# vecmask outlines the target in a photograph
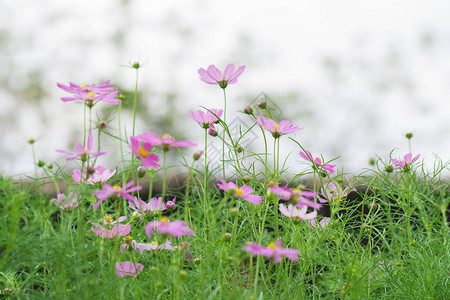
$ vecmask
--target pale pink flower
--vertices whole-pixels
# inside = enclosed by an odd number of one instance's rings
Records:
[[[322,205],[313,201],[307,198],[315,198],[320,199],[317,193],[312,192],[308,191],[304,191],[300,189],[291,189],[287,187],[281,187],[275,186],[270,188],[270,191],[279,196],[282,200],[289,201],[297,207],[301,208],[306,205],[307,206],[316,209],[321,209]]]
[[[412,168],[410,167],[420,156],[420,154],[412,158],[412,154],[410,153],[409,153],[404,156],[404,160],[400,161],[396,159],[391,159],[391,160],[394,164],[393,169],[397,169],[401,168],[406,172],[407,172]]]
[[[57,82],[57,86],[67,92],[74,94],[73,97],[62,97],[61,100],[65,102],[78,100],[82,100],[90,104],[91,107],[100,101],[116,105],[121,103],[121,100],[115,98],[119,95],[116,87],[109,87],[110,81],[107,81],[98,86],[94,84],[90,85],[83,85],[79,86],[72,83],[68,86],[58,83]]]
[[[280,204],[279,207],[279,211],[284,215],[288,217],[293,219],[295,221],[306,220],[310,220],[316,218],[317,214],[317,210],[310,213],[307,213],[308,206],[304,205],[301,209],[291,204],[289,204],[287,208],[284,204]]]
[[[282,256],[285,256],[295,263],[298,259],[298,255],[300,254],[300,251],[296,249],[283,248],[282,242],[280,240],[276,240],[276,242],[272,242],[266,247],[260,245],[255,243],[250,243],[242,248],[243,250],[252,254],[252,256],[261,255],[271,259],[273,263],[277,263],[281,262]]]
[[[187,223],[180,221],[171,221],[166,217],[162,217],[160,221],[154,221],[150,222],[145,226],[145,230],[146,234],[150,237],[155,229],[162,234],[169,234],[176,237],[180,237],[184,235],[193,235],[194,231],[188,227]]]
[[[161,197],[155,197],[151,198],[149,202],[147,203],[139,199],[139,201],[135,196],[133,200],[134,201],[129,201],[129,205],[131,209],[137,212],[139,216],[142,211],[144,213],[158,211],[162,211],[166,210],[166,206],[163,202]]]
[[[149,152],[152,148],[151,144],[145,141],[141,147],[138,137],[130,137],[130,141],[131,145],[129,146],[132,151],[134,155],[138,156],[142,161],[145,167],[150,168],[159,168],[160,166],[158,163],[159,157],[155,154],[150,154]]]
[[[101,225],[93,222],[93,226],[92,231],[99,236],[103,238],[113,238],[116,236],[125,236],[129,234],[131,230],[131,224],[125,224],[127,225],[120,224],[116,224],[111,226]]]
[[[184,140],[182,141],[175,141],[175,139],[170,136],[171,135],[166,134],[161,137],[151,132],[145,132],[144,134],[140,135],[137,136],[137,138],[145,143],[149,143],[153,146],[157,146],[161,145],[164,151],[168,151],[170,147],[193,147],[198,145],[194,143],[189,141]]]
[[[97,209],[100,204],[105,201],[108,197],[115,196],[119,197],[120,196],[132,202],[134,198],[130,193],[134,192],[143,188],[140,186],[131,187],[134,183],[133,181],[129,181],[125,186],[121,187],[117,185],[112,186],[105,184],[103,185],[103,189],[93,192],[94,196],[95,194],[99,200],[94,204],[94,209]]]
[[[297,126],[293,126],[288,120],[283,120],[278,124],[274,121],[271,118],[266,121],[263,116],[264,115],[260,115],[257,120],[257,123],[267,130],[271,132],[274,138],[278,138],[283,135],[286,134],[292,133],[299,130],[304,129]]]
[[[202,127],[206,129],[208,128],[221,117],[223,113],[223,109],[211,109],[208,111],[204,112],[200,110],[196,112],[190,111],[190,115],[194,121],[198,122]]]
[[[323,218],[319,221],[321,222],[317,222],[317,218],[316,218],[309,220],[309,224],[314,228],[316,228],[320,230],[323,229],[328,226],[330,218]]]
[[[87,143],[87,148],[83,148],[85,147],[80,143],[78,143],[75,147],[75,152],[72,152],[64,150],[58,150],[60,149],[54,150],[59,153],[70,154],[70,156],[66,157],[66,161],[71,161],[77,158],[78,156],[83,161],[87,160],[89,156],[98,156],[106,154],[106,152],[92,152],[93,144],[93,136],[91,131],[89,131]]]
[[[245,69],[245,66],[241,66],[234,72],[235,67],[234,64],[228,64],[225,69],[223,75],[220,70],[215,67],[215,65],[210,65],[207,70],[200,68],[198,71],[201,80],[209,84],[218,84],[221,88],[225,89],[228,84],[233,84],[237,82],[237,78],[242,74]]]
[[[112,170],[106,169],[102,166],[98,166],[95,170],[94,173],[90,174],[88,179],[86,181],[86,167],[85,169],[82,177],[81,171],[78,169],[73,170],[72,177],[76,183],[80,183],[83,176],[83,182],[85,182],[91,185],[102,184],[106,182],[114,176],[116,172],[116,170]]]
[[[324,190],[322,187],[321,191],[322,195],[324,195],[328,200],[329,201],[336,201],[345,197],[351,192],[349,191],[353,191],[356,189],[351,185],[347,186],[344,190],[341,185],[337,185],[333,182],[329,182],[326,186]],[[326,202],[326,200],[323,201]]]
[[[117,262],[115,264],[115,269],[116,269],[115,273],[117,276],[124,277],[128,276],[135,277],[142,271],[144,267],[142,264],[138,263],[134,263],[130,261],[126,261],[121,263]]]
[[[154,241],[150,243],[137,243],[134,239],[131,243],[131,245],[127,243],[122,244],[120,248],[122,254],[125,249],[129,251],[131,246],[131,250],[137,251],[139,250],[141,255],[144,251],[151,251],[164,250],[164,249],[173,251],[176,249],[170,244],[172,243],[168,240],[164,243],[160,245],[158,245],[158,243]]]
[[[55,198],[51,199],[52,202],[61,209],[65,210],[66,211],[71,211],[71,210],[79,205],[79,193],[74,192],[70,192],[66,198],[66,195],[62,193],[58,194],[56,200]]]
[[[303,158],[311,162],[312,162],[314,168],[318,169],[320,171],[326,171],[330,173],[335,173],[334,168],[336,165],[327,164],[323,164],[320,158],[319,157],[313,158],[312,154],[308,151],[305,153],[301,151],[300,150],[299,155]]]
[[[176,204],[175,205],[176,201],[176,197],[174,197],[173,200],[166,202],[166,208],[168,209],[172,209],[174,208]]]
[[[241,186],[243,187],[238,188],[235,183],[231,182],[227,182],[223,179],[221,179],[222,183],[217,183],[217,186],[222,190],[229,193],[233,196],[239,198],[241,198],[251,203],[256,204],[260,204],[262,200],[262,197],[257,195],[252,195],[253,189],[246,185]]]

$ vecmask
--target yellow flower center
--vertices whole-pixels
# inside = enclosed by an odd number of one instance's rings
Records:
[[[164,138],[169,138],[172,136],[169,134],[165,134],[161,137]]]
[[[113,220],[111,216],[109,215],[105,215],[104,217],[104,221],[108,223],[111,223]]]
[[[84,88],[86,85],[87,84],[83,84],[82,83],[81,88]]]
[[[141,146],[138,150],[138,152],[141,156],[146,157],[148,157],[149,153],[143,148]]]
[[[122,188],[120,186],[116,185],[113,186],[115,190],[119,190]]]
[[[160,222],[169,223],[170,222],[168,218],[164,216],[160,219]]]
[[[91,93],[88,93],[88,94],[91,98],[95,97],[95,94]]]
[[[279,127],[279,126],[275,124],[273,125],[274,127],[275,132],[277,132],[277,130]]]
[[[152,241],[151,243],[152,245],[156,245],[157,247],[158,243],[156,241]]]
[[[272,242],[268,244],[267,248],[272,248],[274,249],[278,248],[277,244],[274,242]]]
[[[131,243],[133,239],[131,236],[126,236],[124,239],[125,243],[130,244],[131,244]]]
[[[244,192],[240,189],[239,188],[235,190],[235,193],[239,195],[242,195]]]

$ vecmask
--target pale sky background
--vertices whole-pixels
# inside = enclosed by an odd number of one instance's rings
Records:
[[[347,172],[358,173],[367,166],[368,158],[377,154],[385,159],[395,147],[394,156],[398,158],[408,152],[405,132],[414,132],[413,152],[432,161],[434,153],[446,162],[450,157],[450,120],[450,1],[348,1],[207,1],[112,1],[0,0],[0,102],[1,106],[0,169],[8,175],[31,175],[33,170],[30,146],[25,141],[31,137],[39,139],[36,145],[37,158],[62,163],[64,158],[53,149],[71,149],[82,137],[82,105],[78,103],[64,103],[58,99],[66,95],[56,87],[56,82],[99,83],[108,80],[129,90],[134,89],[134,71],[124,66],[137,60],[145,63],[140,71],[139,86],[149,115],[137,121],[137,132],[152,131],[162,135],[167,129],[146,125],[168,113],[167,93],[175,95],[174,103],[178,116],[174,124],[175,137],[195,140],[202,149],[203,132],[188,116],[189,111],[203,106],[222,107],[222,93],[218,87],[205,84],[198,79],[197,68],[214,64],[222,70],[230,62],[247,67],[237,84],[227,87],[229,120],[237,117],[250,122],[247,116],[237,113],[263,91],[279,106],[283,117],[305,128],[295,135],[305,148],[328,159],[340,156],[336,164]],[[297,146],[284,137],[283,156],[290,154],[291,172],[302,169]],[[105,163],[115,167],[116,144],[112,141],[104,145],[111,155]],[[41,97],[36,96],[36,86],[41,86]]]

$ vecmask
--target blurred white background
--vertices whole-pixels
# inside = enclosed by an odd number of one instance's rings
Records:
[[[409,152],[404,133],[413,132],[413,153],[432,160],[435,153],[446,162],[450,156],[450,122],[448,116],[450,109],[450,2],[446,0],[372,1],[329,0],[301,1],[221,1],[199,0],[185,1],[105,0],[101,1],[1,0],[0,5],[0,131],[0,170],[9,176],[32,175],[33,167],[29,138],[36,138],[36,158],[63,163],[63,157],[53,149],[70,149],[82,139],[83,121],[82,103],[64,103],[59,99],[66,94],[56,87],[56,83],[99,83],[108,80],[125,92],[134,90],[135,73],[128,64],[139,60],[143,65],[139,72],[140,111],[136,132],[152,131],[159,134],[170,133],[177,139],[190,139],[199,143],[198,149],[202,148],[203,131],[190,119],[188,112],[201,106],[222,107],[223,100],[220,88],[203,83],[198,79],[197,69],[213,64],[222,69],[230,62],[248,67],[236,83],[227,87],[229,120],[238,117],[249,122],[249,117],[238,112],[263,92],[281,109],[281,117],[305,128],[294,137],[316,156],[322,155],[327,159],[338,157],[338,168],[355,173],[368,166],[368,159],[376,154],[384,158],[395,148],[394,156],[399,157]],[[297,146],[287,138],[282,137],[284,156],[291,153],[290,162],[294,171],[301,165]],[[117,127],[116,107],[98,103],[93,114],[105,119],[109,110],[113,109],[109,117],[112,130]],[[112,167],[118,165],[116,143],[112,139],[103,145],[110,154],[104,163]],[[126,110],[124,122],[131,129],[130,112]]]

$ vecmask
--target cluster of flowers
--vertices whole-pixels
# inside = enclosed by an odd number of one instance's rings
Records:
[[[72,178],[78,184],[87,184],[97,188],[93,193],[99,200],[92,206],[95,210],[110,197],[128,199],[129,207],[134,213],[127,223],[127,216],[121,216],[115,221],[108,214],[97,223],[92,223],[92,231],[101,238],[110,239],[118,237],[125,237],[125,243],[120,246],[120,252],[133,251],[142,254],[146,251],[168,250],[175,251],[169,238],[161,245],[154,241],[147,243],[138,242],[129,236],[132,229],[132,221],[136,219],[144,220],[144,215],[148,213],[160,216],[163,211],[175,208],[176,198],[165,203],[161,197],[153,197],[147,203],[132,194],[142,189],[141,185],[135,185],[132,180],[122,186],[106,184],[115,176],[116,171],[106,169],[102,166],[89,166],[90,158],[107,154],[93,151],[93,135],[89,130],[86,146],[80,143],[76,145],[74,151],[56,150],[57,152],[69,155],[65,158],[68,162],[79,158],[83,165],[87,161],[87,167],[73,171]],[[286,203],[280,203],[278,209],[285,216],[297,223],[304,219],[312,228],[323,229],[329,224],[329,218],[318,219],[317,211],[321,208],[323,203],[337,201],[347,195],[354,188],[350,186],[344,188],[330,181],[321,191],[323,198],[317,193],[299,189],[292,189],[286,186],[282,187],[274,185],[268,188],[268,192]],[[129,140],[129,149],[142,163],[143,167],[139,167],[138,174],[147,172],[145,168],[157,169],[161,167],[155,149],[166,152],[175,147],[195,147],[195,143],[188,141],[177,141],[169,135],[158,136],[150,131],[139,135],[131,136]],[[57,83],[58,87],[74,95],[60,98],[65,102],[79,100],[85,101],[86,105],[91,109],[98,101],[116,105],[120,103],[117,88],[108,86],[111,82],[107,81],[99,85],[78,85],[71,83],[67,86]],[[145,234],[151,238],[156,230],[165,237],[170,236],[178,238],[186,235],[191,237],[195,232],[184,222],[175,220],[171,221],[164,216],[159,219],[148,222],[144,227]],[[250,252],[253,256],[262,255],[278,264],[284,255],[294,262],[298,260],[299,251],[295,249],[283,248],[282,240],[278,239],[266,246],[250,243],[243,247],[243,251]],[[213,65],[198,71],[201,80],[209,84],[216,84],[224,90],[229,84],[234,84],[245,69],[244,65],[235,70],[234,64],[228,64],[223,73]],[[239,187],[233,182],[227,182],[222,179],[216,186],[230,196],[258,206],[263,202],[263,197],[255,194],[250,186],[244,185]],[[267,119],[261,114],[256,118],[256,123],[269,132],[276,141],[282,136],[303,129],[284,119],[278,123],[271,119]],[[205,112],[200,110],[190,112],[190,117],[212,136],[218,135],[214,125],[219,122],[224,112],[222,109],[209,109]],[[311,163],[313,170],[323,175],[334,173],[336,165],[325,163],[318,157],[314,157],[308,150],[298,152],[301,158]],[[58,194],[56,199],[52,199],[55,205],[66,211],[76,208],[80,203],[80,195],[71,191],[68,195]],[[117,276],[135,276],[143,271],[144,265],[134,262],[126,261],[115,263]],[[394,169],[401,168],[408,172],[411,164],[420,156],[413,158],[409,152],[402,161],[392,159]],[[188,251],[189,243],[182,243],[177,247],[186,253],[187,257],[193,258]],[[253,115],[253,109],[247,107],[244,112]],[[196,152],[198,158],[202,152]],[[307,209],[314,209],[310,213]]]

